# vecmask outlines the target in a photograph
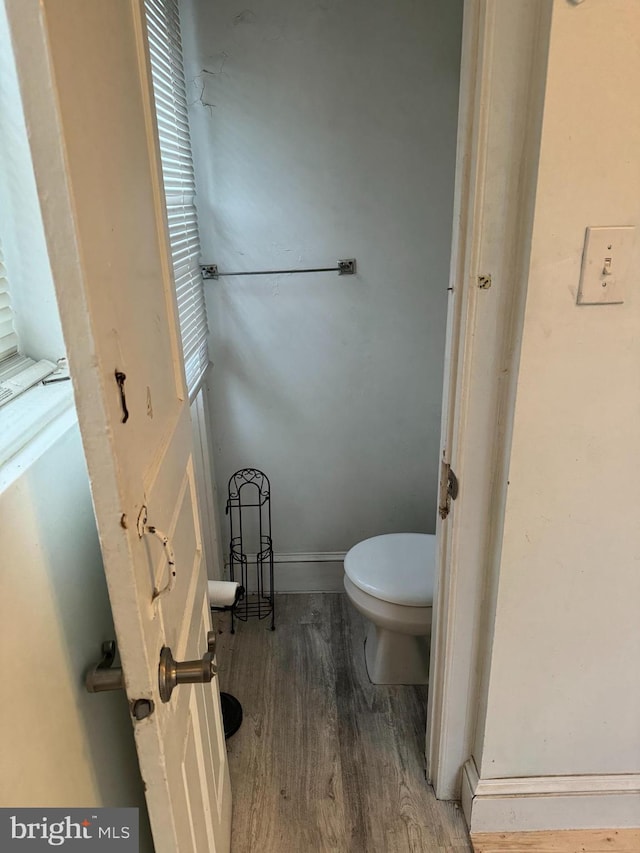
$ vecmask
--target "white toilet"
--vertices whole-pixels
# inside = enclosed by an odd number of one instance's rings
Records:
[[[431,623],[435,573],[435,536],[415,533],[398,533],[378,536],[362,541],[349,550],[344,559],[345,576],[344,584],[347,595],[357,610],[370,621],[365,642],[365,658],[369,678],[373,684],[428,684]]]

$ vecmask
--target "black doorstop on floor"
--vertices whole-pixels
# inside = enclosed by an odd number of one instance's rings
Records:
[[[242,707],[237,698],[230,694],[222,691],[220,694],[225,739],[229,738],[237,732],[241,725],[243,717]]]

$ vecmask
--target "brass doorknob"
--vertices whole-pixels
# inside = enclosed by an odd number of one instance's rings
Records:
[[[179,684],[192,683],[209,683],[217,671],[214,661],[214,655],[213,651],[207,651],[201,659],[188,661],[178,662],[174,660],[170,647],[163,647],[160,654],[159,673],[159,690],[161,699],[163,703],[169,702],[174,688]]]

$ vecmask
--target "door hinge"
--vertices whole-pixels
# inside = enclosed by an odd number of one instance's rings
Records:
[[[458,479],[450,464],[443,461],[441,465],[440,491],[439,500],[439,513],[442,520],[446,519],[450,513],[451,501],[456,499],[458,495],[459,487]]]

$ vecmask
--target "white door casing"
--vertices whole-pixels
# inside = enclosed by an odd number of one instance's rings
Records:
[[[527,224],[533,209],[552,0],[465,0],[451,277],[450,305],[441,448],[460,479],[459,496],[445,522],[438,520],[438,579],[435,592],[426,752],[428,776],[439,799],[460,799],[463,764],[473,755],[481,733],[484,710],[480,701],[492,639],[494,586],[501,545],[503,513],[508,483],[508,460],[526,289],[529,248]],[[491,275],[491,286],[479,287],[479,276]]]
[[[460,460],[455,451],[456,428],[463,408],[461,364],[461,349],[468,324],[472,323],[475,293],[469,286],[472,264],[472,249],[469,243],[470,220],[473,212],[473,187],[478,163],[473,154],[480,132],[479,99],[477,95],[477,60],[479,47],[480,11],[478,4],[465,2],[463,24],[452,242],[448,302],[440,448],[441,460],[439,495],[446,489],[446,464],[451,464],[457,476],[461,474]],[[456,606],[456,573],[453,558],[455,524],[458,516],[458,504],[450,506],[450,515],[444,519],[438,514],[436,521],[437,553],[437,568],[434,598],[426,740],[427,778],[434,786],[437,796],[454,800],[458,795],[457,771],[447,752],[452,732],[457,741],[467,724],[467,708],[458,704],[456,721],[449,718],[450,706],[448,695],[451,689],[451,612]]]
[[[210,621],[195,482],[188,398],[184,378],[169,255],[142,0],[113,0],[87,3],[83,0],[8,0],[7,7],[50,259],[60,309],[128,699],[152,699],[154,712],[133,726],[157,852],[207,851],[226,853],[230,845],[231,794],[217,683],[178,686],[166,705],[159,697],[158,668],[161,647],[169,645],[176,660],[201,658],[206,649]],[[139,529],[145,516],[147,525],[169,536],[176,567],[170,565],[171,548],[163,546],[160,536]],[[123,372],[127,419],[114,373]]]

